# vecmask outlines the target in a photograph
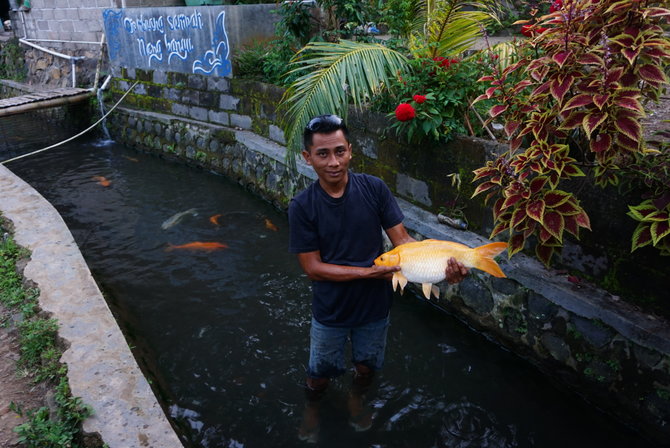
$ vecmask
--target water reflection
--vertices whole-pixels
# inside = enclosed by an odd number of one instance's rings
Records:
[[[190,447],[299,447],[297,435],[304,403],[303,382],[308,353],[310,299],[309,282],[288,250],[287,216],[226,179],[114,145],[79,143],[14,163],[10,168],[33,184],[62,213],[131,344],[164,403],[168,414]],[[347,398],[352,378],[348,374],[333,383],[322,405],[319,447],[543,447],[640,446],[636,437],[572,395],[558,390],[528,365],[413,295],[395,297],[385,366],[366,397],[375,414],[372,429],[358,434],[348,424]],[[168,244],[182,244],[195,241],[218,241],[229,248],[211,252],[164,251]],[[172,215],[195,208],[199,212],[164,230],[160,226]],[[90,179],[94,176],[105,176],[112,184],[105,188]],[[209,218],[220,213],[216,226]]]
[[[447,448],[469,448],[474,447],[489,448],[509,448],[518,446],[516,439],[516,430],[514,425],[501,425],[492,413],[479,406],[464,399],[460,402],[451,404],[441,412],[443,416],[437,446]]]

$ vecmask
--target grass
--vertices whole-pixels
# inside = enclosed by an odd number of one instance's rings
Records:
[[[40,315],[37,301],[39,290],[23,286],[23,280],[17,270],[17,261],[29,257],[29,252],[17,245],[5,229],[5,222],[0,215],[0,302],[6,310],[0,317],[0,326],[11,326],[16,319],[20,346],[20,357],[16,366],[36,383],[44,382],[55,388],[56,411],[51,413],[48,407],[26,410],[13,401],[10,405],[10,409],[19,415],[27,418],[26,422],[15,427],[21,441],[27,448],[76,448],[81,422],[92,414],[91,408],[83,403],[79,397],[72,397],[67,379],[67,367],[60,364],[59,359],[62,353],[57,343],[58,321]]]

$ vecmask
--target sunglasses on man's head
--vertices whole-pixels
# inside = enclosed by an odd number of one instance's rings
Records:
[[[333,114],[329,115],[324,115],[316,117],[309,121],[307,125],[305,126],[305,130],[312,132],[318,132],[325,128],[331,128],[334,126],[339,126],[343,124],[343,119],[336,115]]]

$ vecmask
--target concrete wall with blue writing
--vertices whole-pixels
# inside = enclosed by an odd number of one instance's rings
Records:
[[[233,52],[256,40],[269,39],[273,34],[278,15],[270,13],[276,5],[237,5],[233,6],[218,6],[159,8],[108,9],[102,12],[110,61],[113,66],[220,76],[232,76],[232,60]]]

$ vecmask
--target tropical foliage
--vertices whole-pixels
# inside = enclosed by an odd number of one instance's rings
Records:
[[[346,117],[347,106],[350,101],[359,107],[366,102],[385,85],[389,84],[393,73],[404,70],[406,59],[403,55],[380,44],[370,44],[343,40],[337,44],[322,42],[312,42],[299,52],[293,62],[294,69],[291,73],[299,72],[303,73],[286,91],[280,105],[283,109],[282,122],[289,149],[288,157],[291,162],[299,152],[302,129],[311,117],[329,113],[337,113]]]
[[[423,31],[419,34],[412,34],[412,55],[407,56],[378,43],[371,44],[342,40],[336,43],[313,42],[304,47],[292,61],[293,70],[289,73],[304,73],[287,90],[280,103],[281,123],[287,139],[288,153],[287,158],[291,162],[300,151],[300,135],[303,127],[312,116],[328,113],[335,113],[346,116],[349,103],[360,107],[377,93],[389,87],[392,78],[407,71],[409,58],[423,55],[438,54],[442,57],[455,57],[481,35],[483,28],[479,25],[495,19],[491,11],[492,0],[475,0],[467,2],[460,0],[437,0],[421,3],[425,16]]]
[[[533,25],[545,29],[521,45],[530,48],[523,59],[506,67],[497,69],[479,81],[491,83],[479,100],[495,100],[496,104],[488,110],[491,119],[502,120],[510,149],[494,161],[475,171],[475,181],[479,183],[473,196],[486,192],[486,200],[494,199],[493,214],[496,224],[490,238],[506,231],[510,256],[523,249],[532,236],[536,241],[536,254],[546,265],[561,247],[566,232],[578,237],[580,228],[590,228],[589,218],[575,194],[564,189],[567,180],[585,175],[583,168],[587,166],[599,185],[618,184],[622,173],[630,173],[625,167],[646,159],[651,153],[643,141],[640,120],[644,115],[643,101],[657,99],[668,81],[664,71],[670,57],[670,45],[662,26],[670,15],[670,10],[660,7],[661,2],[642,0],[565,0],[552,12]],[[652,242],[666,248],[670,228],[666,219],[670,200],[648,200],[631,208],[631,216],[641,222],[634,236],[633,249]],[[666,199],[667,186],[660,195]]]

